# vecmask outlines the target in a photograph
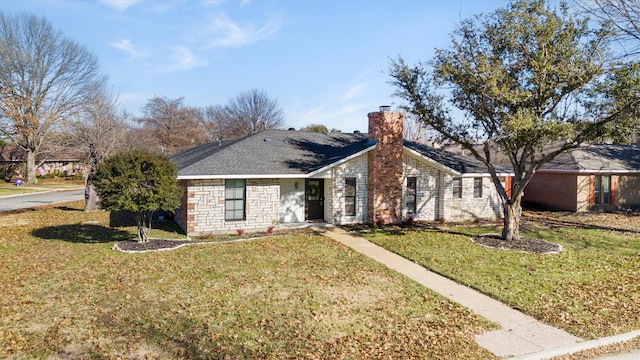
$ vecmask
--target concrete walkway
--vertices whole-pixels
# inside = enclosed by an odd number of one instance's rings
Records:
[[[408,277],[426,287],[431,289],[447,298],[468,308],[477,314],[502,326],[499,330],[492,331],[476,336],[477,343],[499,357],[515,357],[521,359],[541,359],[568,354],[617,342],[629,340],[636,336],[640,336],[640,332],[626,334],[622,336],[583,342],[580,338],[574,336],[564,331],[540,322],[489,297],[476,291],[430,271],[415,263],[359,237],[352,236],[342,229],[331,225],[313,226],[324,234]]]

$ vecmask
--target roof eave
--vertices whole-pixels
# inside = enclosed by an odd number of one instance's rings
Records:
[[[438,169],[449,173],[453,175],[458,176],[459,176],[463,174],[449,167],[444,165],[425,155],[415,150],[410,148],[405,145],[403,145],[404,150],[417,157],[426,161]]]
[[[600,174],[640,174],[640,169],[636,170],[620,169],[563,169],[538,169],[536,173],[552,173],[563,174],[561,173],[568,174]]]
[[[306,177],[311,177],[330,169],[336,166],[340,165],[357,157],[374,149],[375,149],[376,145],[375,144],[373,145],[368,147],[360,151],[348,156],[341,159],[335,162],[313,171],[307,174]]]

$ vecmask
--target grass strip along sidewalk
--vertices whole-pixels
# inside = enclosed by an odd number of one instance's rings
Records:
[[[537,319],[586,339],[604,337],[640,329],[640,237],[640,217],[635,214],[626,215],[600,214],[594,221],[584,223],[572,222],[580,217],[551,220],[528,218],[522,228],[522,236],[550,241],[562,245],[563,251],[558,254],[535,254],[510,250],[484,248],[470,241],[470,237],[484,233],[499,232],[499,226],[450,226],[445,230],[400,230],[371,232],[365,235],[367,239],[442,275],[478,290]],[[615,227],[615,217],[624,222],[623,226]]]

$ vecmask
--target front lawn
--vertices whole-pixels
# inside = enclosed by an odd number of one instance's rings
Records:
[[[380,358],[489,359],[494,357],[475,343],[474,335],[492,327],[484,320],[381,265],[327,238],[308,232],[244,242],[192,245],[169,251],[129,254],[112,250],[113,243],[133,237],[129,230],[108,228],[107,212],[87,213],[80,211],[82,202],[0,216],[0,358],[148,358],[152,359],[195,358],[303,358],[318,359],[341,358]]]
[[[551,325],[564,329],[580,337],[590,339],[640,329],[640,220],[637,214],[626,215],[600,214],[595,222],[585,224],[577,215],[560,218],[529,217],[522,225],[522,236],[542,239],[561,244],[565,248],[560,254],[544,255],[484,248],[470,241],[470,236],[501,231],[499,226],[475,227],[471,226],[449,227],[446,231],[428,230],[410,230],[370,233],[365,237],[376,243],[445,276],[477,289],[484,293]],[[623,221],[622,225],[616,227],[612,221],[614,216]]]

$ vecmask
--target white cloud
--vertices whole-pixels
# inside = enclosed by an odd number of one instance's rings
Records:
[[[134,46],[129,39],[122,39],[122,40],[115,42],[109,43],[108,45],[114,48],[125,51],[129,54],[131,58],[138,58],[140,57],[144,54]]]
[[[171,61],[171,65],[165,66],[160,69],[160,72],[168,72],[183,71],[202,66],[206,65],[206,61],[198,58],[191,50],[184,46],[180,45],[171,45],[167,46],[171,53],[166,57]]]
[[[253,26],[249,25],[242,27],[223,14],[211,19],[211,23],[205,28],[203,36],[212,38],[206,44],[208,48],[219,47],[241,47],[258,41],[266,38],[276,33],[283,23],[275,18],[265,25],[257,29]]]
[[[341,98],[342,101],[347,101],[357,97],[361,94],[363,89],[365,89],[366,85],[365,83],[360,83],[362,84],[357,84],[352,86],[345,92]]]
[[[201,3],[205,6],[213,6],[211,7],[217,6],[227,1],[225,0],[202,0]]]
[[[100,0],[100,2],[108,6],[121,11],[125,10],[134,5],[140,2],[142,0]]]
[[[241,7],[244,7],[249,5],[252,1],[253,0],[241,0]]]

